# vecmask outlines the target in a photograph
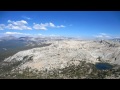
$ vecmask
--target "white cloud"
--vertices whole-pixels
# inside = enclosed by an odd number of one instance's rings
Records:
[[[8,21],[8,25],[0,24],[0,30],[8,29],[19,30],[32,30],[32,28],[36,29],[37,30],[47,30],[49,28],[63,28],[66,26],[62,25],[57,25],[57,26],[54,24],[50,22],[51,23],[46,23],[42,24],[44,23],[39,24],[33,23],[33,27],[28,26],[28,25],[27,21],[23,20],[18,21],[14,21],[8,20],[7,23]]]
[[[32,35],[27,33],[14,32],[6,32],[3,34],[8,35]]]
[[[47,30],[46,25],[47,24],[41,24],[43,23],[39,24],[35,24],[35,22],[33,28],[39,30]]]
[[[43,34],[36,34],[41,36]]]
[[[20,25],[29,24],[24,20],[18,21],[14,21],[8,20],[8,23],[10,23],[14,25]]]
[[[95,36],[95,37],[103,39],[110,38],[111,38],[111,36],[104,33],[100,33],[100,34]]]
[[[61,26],[55,26],[58,28],[66,27],[63,25],[59,25]]]
[[[5,26],[4,24],[0,24],[0,30],[4,30]]]
[[[24,20],[18,21],[14,21],[8,20],[8,23],[11,23],[7,25],[6,28],[9,29],[22,30],[32,30],[32,28],[25,25],[29,24]]]
[[[48,35],[54,37],[55,36],[59,36],[61,35],[50,34],[52,35]]]
[[[66,27],[64,25],[56,26],[54,25],[56,24],[54,24],[50,22],[51,23],[47,23],[43,24],[42,23],[40,24],[32,23],[34,24],[33,27],[34,29],[41,30],[47,30],[47,27],[56,28],[61,28]]]
[[[49,23],[50,27],[54,27],[56,26],[52,23]]]
[[[14,32],[6,32],[3,34],[10,35],[17,35],[15,34],[20,35],[24,33]]]
[[[21,16],[25,19],[30,20],[32,18],[25,16]]]

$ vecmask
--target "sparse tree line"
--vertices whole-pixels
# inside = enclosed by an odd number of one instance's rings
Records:
[[[117,69],[113,69],[115,68],[108,70],[100,70],[96,69],[95,65],[90,63],[86,63],[85,61],[80,61],[79,65],[75,66],[73,62],[72,64],[67,67],[61,69],[57,69],[47,70],[47,69],[39,71],[40,70],[29,68],[31,67],[27,67],[26,69],[15,68],[22,62],[18,62],[14,64],[8,65],[4,67],[0,67],[0,78],[10,78],[19,79],[17,78],[22,79],[103,79],[109,76],[113,76],[112,75],[116,78],[119,77],[120,73],[120,66],[113,65],[115,66],[113,67],[118,67]]]

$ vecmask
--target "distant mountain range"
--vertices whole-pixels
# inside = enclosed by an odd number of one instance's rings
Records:
[[[0,41],[7,40],[16,40],[17,38],[18,37],[10,36],[2,36],[4,37],[0,37]]]
[[[70,39],[77,39],[79,38],[71,37],[57,36],[42,36],[30,37],[28,36],[22,37],[8,36],[3,36],[5,37],[1,37],[0,40],[0,41],[9,40],[14,40],[27,41],[33,41],[40,42],[38,41],[42,42],[41,41],[53,40],[57,40]]]
[[[120,38],[114,38],[110,40],[116,41],[119,41],[120,43]]]

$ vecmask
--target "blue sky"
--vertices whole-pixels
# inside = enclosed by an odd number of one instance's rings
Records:
[[[0,36],[9,35],[15,35],[19,36],[26,35],[35,35],[33,36],[42,35],[48,36],[57,35],[64,36],[83,37],[104,37],[108,38],[113,37],[120,37],[120,11],[0,11]]]

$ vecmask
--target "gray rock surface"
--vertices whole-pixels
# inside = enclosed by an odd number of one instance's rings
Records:
[[[21,61],[25,62],[20,65],[19,64],[19,68],[23,69],[27,67],[31,67],[33,69],[39,69],[37,70],[45,69],[49,69],[47,70],[54,68],[63,68],[70,65],[72,63],[77,65],[78,63],[79,65],[79,61],[83,61],[90,62],[94,64],[97,62],[101,61],[111,63],[120,65],[120,45],[119,43],[105,40],[101,41],[85,40],[63,40],[59,41],[50,41],[46,43],[53,43],[49,46],[43,47],[31,49],[29,50],[21,51],[12,56],[5,59],[4,62],[12,62]],[[26,57],[28,58],[32,57],[32,59],[28,61],[27,62]],[[26,62],[25,61],[26,59]]]

